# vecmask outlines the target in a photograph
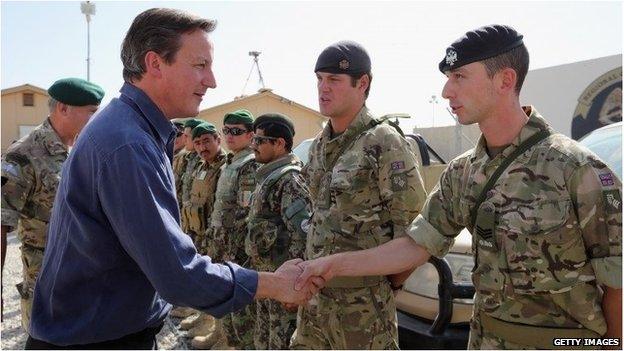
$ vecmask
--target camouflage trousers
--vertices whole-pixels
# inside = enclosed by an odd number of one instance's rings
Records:
[[[29,325],[31,314],[33,295],[36,279],[41,268],[44,254],[44,251],[30,246],[22,245],[21,248],[21,255],[23,267],[23,281],[16,286],[21,296],[21,310],[22,326],[27,332],[29,329]]]
[[[229,314],[222,319],[224,332],[227,338],[228,345],[237,349],[247,349],[245,350],[255,349],[254,342],[254,330],[256,318],[256,302],[248,305],[243,309]]]
[[[291,349],[398,349],[398,333],[396,307],[392,291],[388,283],[383,283],[377,286],[358,288],[325,288],[305,306],[299,308],[297,319],[297,328],[292,338]]]
[[[256,307],[257,315],[254,334],[254,344],[256,349],[267,349],[271,350],[280,349],[288,349],[291,337],[296,327],[297,314],[294,312],[289,312],[284,309],[278,301],[268,300],[261,300],[256,302]]]

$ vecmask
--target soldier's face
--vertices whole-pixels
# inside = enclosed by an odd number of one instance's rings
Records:
[[[192,137],[192,130],[190,127],[186,127],[184,130],[185,142],[185,149],[188,151],[193,151],[194,149],[194,145]]]
[[[255,156],[256,161],[262,163],[268,163],[276,159],[278,156],[276,143],[272,140],[268,139],[262,139],[266,136],[264,130],[260,129],[256,129],[255,134],[255,139],[258,141],[252,142],[252,149],[254,150]]]
[[[251,130],[250,132],[246,132],[241,135],[234,135],[230,133],[223,135],[228,149],[233,152],[237,152],[249,146],[251,142],[251,138],[252,138],[254,134]],[[246,130],[245,124],[225,124],[224,127],[231,128],[237,128],[241,129]]]
[[[66,111],[68,120],[72,125],[72,131],[74,136],[78,135],[78,134],[84,127],[91,117],[97,110],[99,106],[97,105],[88,105],[84,106],[68,106]]]
[[[207,34],[199,29],[189,34],[182,34],[180,40],[181,46],[170,65],[163,62],[158,72],[161,76],[164,92],[160,106],[168,119],[197,116],[199,110],[199,106],[207,89],[216,87],[216,80],[212,70],[213,54],[213,45]]]
[[[215,134],[207,133],[193,139],[194,147],[196,151],[202,158],[204,160],[208,162],[212,162],[217,154],[220,148],[220,140],[219,136]]]
[[[465,125],[482,122],[493,114],[497,99],[494,86],[494,78],[489,78],[484,65],[478,61],[447,72],[446,73],[448,79],[443,89],[442,94],[444,98],[449,100],[449,105],[461,124]]]
[[[356,87],[353,86],[351,76],[344,74],[337,74],[322,72],[316,72],[319,104],[319,109],[322,115],[332,118],[351,117],[361,108],[364,102],[364,92],[367,87],[362,87],[361,83],[362,77],[356,83]]]

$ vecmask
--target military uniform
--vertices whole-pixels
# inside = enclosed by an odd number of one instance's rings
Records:
[[[289,259],[302,258],[305,250],[306,234],[301,225],[309,220],[310,196],[300,172],[302,164],[295,154],[290,153],[258,168],[256,176],[257,185],[253,194],[248,219],[248,230],[244,248],[251,261],[251,267],[259,271],[274,271]],[[257,317],[255,325],[254,342],[256,349],[287,349],[296,325],[296,313],[286,311],[277,301],[267,300],[257,301]]]
[[[378,246],[404,234],[408,225],[416,216],[425,198],[425,191],[417,166],[417,161],[406,140],[392,126],[375,119],[364,106],[345,132],[331,139],[331,124],[327,125],[311,145],[310,161],[304,169],[313,202],[313,211],[306,249],[306,259],[312,259],[340,252],[362,250]],[[386,276],[369,276],[365,277],[334,279],[306,306],[299,309],[297,328],[292,344],[292,348],[315,349],[377,349],[398,348],[397,318],[393,293]]]
[[[186,155],[190,152],[185,149],[181,149],[178,153],[174,155],[172,165],[175,180],[176,192],[178,199],[180,210],[182,207],[182,203],[181,199],[182,193],[182,177],[186,167],[188,159],[187,160]]]
[[[488,192],[480,208],[490,210],[478,214],[474,227],[470,214],[478,195],[495,170],[521,143],[542,130],[552,130],[533,107],[524,107],[529,120],[511,145],[493,158],[488,156],[483,135],[475,148],[453,160],[442,175],[439,184],[430,195],[421,214],[411,225],[408,234],[431,254],[441,257],[448,251],[462,228],[467,227],[473,234],[473,252],[475,259],[473,277],[476,293],[469,345],[471,349],[494,349],[553,348],[551,335],[561,337],[571,329],[574,337],[596,337],[607,332],[601,304],[602,299],[598,284],[621,289],[621,244],[622,226],[621,183],[608,167],[588,150],[561,134],[553,134],[516,158]]]
[[[256,184],[255,177],[257,166],[253,152],[249,147],[235,154],[228,154],[226,164],[217,183],[216,199],[211,217],[211,226],[207,235],[211,236],[215,246],[209,249],[210,256],[216,261],[232,261],[241,265],[247,265],[249,261],[244,246],[247,229],[246,218],[249,212],[250,200]],[[246,306],[242,311],[233,313],[223,318],[224,327],[228,340],[228,344],[237,348],[253,349],[253,333],[255,317],[255,304]]]
[[[68,149],[54,130],[48,118],[28,135],[9,147],[2,163],[2,225],[17,229],[18,238],[22,244],[23,282],[17,285],[21,296],[22,326],[28,331],[33,291],[36,279],[41,267],[46,241],[46,233],[52,207],[59,182],[62,165],[68,156]]]
[[[193,182],[193,176],[202,158],[194,151],[190,151],[184,156],[185,160],[185,165],[184,170],[181,176],[181,191],[179,201],[181,204],[181,224],[182,230],[190,236],[195,243],[195,236],[189,232],[190,228],[189,225],[190,219],[184,209],[189,207],[191,189]]]

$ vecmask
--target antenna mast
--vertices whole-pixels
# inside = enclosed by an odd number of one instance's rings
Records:
[[[258,51],[250,51],[248,55],[253,57],[253,61],[252,66],[249,73],[244,86],[241,93],[241,97],[244,93],[246,88],[254,68],[254,67],[257,69],[259,77],[259,82],[264,90],[265,86],[262,74],[259,65],[259,55],[262,53]]]

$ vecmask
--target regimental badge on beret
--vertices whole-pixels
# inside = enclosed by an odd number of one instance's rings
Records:
[[[345,59],[344,59],[339,62],[339,68],[345,70],[347,70],[349,67],[349,61],[348,61]]]
[[[447,64],[450,66],[454,66],[453,65],[458,59],[457,53],[456,51],[451,49],[452,50],[448,50],[447,54],[445,59]]]

